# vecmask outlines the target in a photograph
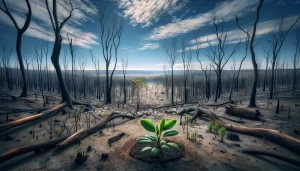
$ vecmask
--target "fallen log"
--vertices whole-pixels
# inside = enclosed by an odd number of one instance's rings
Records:
[[[122,138],[125,134],[126,133],[123,132],[119,133],[119,134],[108,139],[108,143],[111,148],[112,143],[113,143],[117,141]]]
[[[120,114],[116,112],[112,112],[107,118],[98,124],[90,128],[84,129],[77,132],[73,134],[65,140],[56,145],[60,148],[61,148],[65,147],[77,141],[79,141],[84,138],[92,134],[105,128],[106,124],[115,119],[118,118],[123,117],[121,118],[135,119],[149,114],[141,114],[136,116],[132,116]]]
[[[278,154],[264,150],[248,149],[242,149],[241,152],[253,155],[263,155],[275,158],[286,162],[297,166],[300,166],[300,161],[299,159],[295,159],[288,156],[285,156],[281,154]]]
[[[205,106],[211,107],[215,107],[222,106],[227,104],[231,104],[233,102],[228,102],[230,101],[222,103],[216,104],[206,104]]]
[[[69,135],[57,138],[56,139],[37,144],[26,146],[11,150],[1,155],[0,156],[0,163],[2,163],[8,160],[21,155],[24,154],[35,151],[39,151],[44,149],[54,147],[59,145],[57,144],[62,143],[64,147],[68,145],[76,140],[80,140],[93,133],[103,129],[106,125],[109,122],[114,119],[124,117],[124,118],[133,119],[141,117],[149,114],[143,114],[136,116],[137,117],[114,113],[101,122],[97,125],[93,127],[88,129],[82,130],[71,135]],[[60,147],[62,147],[63,146],[58,146]]]
[[[197,113],[196,114],[193,118],[201,117],[203,114],[210,118],[212,120],[216,122],[220,125],[226,128],[226,130],[239,133],[253,136],[261,138],[265,138],[267,140],[271,141],[289,149],[297,153],[300,153],[300,140],[287,134],[285,134],[279,131],[271,129],[261,128],[252,128],[244,126],[240,126],[232,124],[227,123],[223,121],[214,113],[210,110],[209,110],[202,108],[197,108]],[[196,109],[185,109],[182,111],[178,113],[185,113],[192,110],[195,111]]]
[[[66,103],[62,103],[48,110],[46,110],[42,112],[39,114],[31,116],[16,120],[15,121],[3,124],[0,125],[0,133],[2,133],[9,130],[13,128],[30,122],[43,118],[52,114],[58,111],[63,108],[68,104]]]
[[[258,117],[262,115],[260,113],[259,110],[243,107],[230,104],[226,105],[225,106],[226,112],[227,114],[243,118],[255,120],[259,120],[260,118]]]
[[[63,136],[65,137],[60,137],[56,139],[47,141],[42,143],[32,145],[28,146],[26,146],[11,150],[5,153],[0,156],[0,163],[2,163],[8,160],[13,158],[30,152],[43,150],[44,149],[52,147],[55,147],[56,144],[62,141],[68,137],[70,136]]]
[[[241,124],[245,124],[245,122],[241,120],[237,120],[223,116],[219,116],[218,114],[219,117],[233,122]]]
[[[6,112],[1,112],[0,115],[13,114],[17,113],[30,112],[40,112],[44,110],[48,110],[50,108],[46,107],[48,108],[44,108],[32,109],[10,109],[10,111]]]

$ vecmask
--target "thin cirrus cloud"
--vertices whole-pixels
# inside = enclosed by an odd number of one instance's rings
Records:
[[[64,26],[62,31],[63,43],[68,43],[67,38],[67,32],[73,39],[74,45],[79,46],[85,48],[91,48],[92,45],[98,45],[97,40],[98,38],[95,34],[85,31],[83,24],[87,22],[94,22],[93,16],[97,15],[97,8],[88,1],[90,0],[72,0],[73,4],[76,9],[73,13],[72,17]],[[49,16],[46,8],[45,1],[41,0],[31,0],[32,16],[32,20],[28,29],[25,33],[25,35],[43,40],[54,41],[54,37],[52,28]],[[28,10],[25,1],[8,0],[6,3],[11,12],[19,26],[23,26]],[[65,18],[69,15],[70,5],[68,0],[58,0],[57,3],[57,12],[59,23]],[[10,19],[1,11],[0,22],[9,26],[14,27]],[[52,0],[48,0],[49,8],[52,9]]]
[[[256,4],[257,6],[257,1],[251,0],[228,0],[230,1],[225,1],[217,4],[213,9],[205,13],[194,16],[187,19],[179,20],[175,22],[166,24],[167,25],[160,26],[154,29],[146,38],[146,40],[160,40],[178,36],[179,35],[187,33],[198,29],[202,27],[207,26],[210,22],[211,24],[212,16],[213,11],[217,16],[221,16],[224,21],[229,21],[235,18],[236,14],[237,15],[241,16],[246,14],[246,13],[254,11],[255,7]]]
[[[281,19],[273,19],[271,20],[264,21],[258,23],[256,34],[256,38],[257,38],[270,34],[271,32],[275,32],[275,33],[279,30],[278,23]],[[234,44],[240,42],[238,41],[245,42],[246,40],[246,35],[242,31],[238,29],[234,29],[227,32],[227,44]],[[205,48],[209,46],[208,42],[206,41],[210,41],[212,45],[216,45],[218,42],[215,34],[212,34],[203,36],[197,38],[200,44],[201,48]],[[294,15],[295,16],[291,16],[284,18],[284,25],[283,30],[286,31],[290,25],[292,25],[296,20],[298,16]],[[193,45],[187,48],[185,49],[187,50],[195,50],[197,47],[196,43],[196,39],[193,39],[188,42]],[[243,29],[245,29],[246,30],[250,29],[249,30],[251,34],[251,26],[249,26]],[[300,22],[297,22],[295,27],[300,26]]]
[[[154,49],[158,49],[160,46],[160,44],[158,43],[144,43],[142,47],[138,48],[138,50],[145,50],[150,49],[150,50]]]
[[[128,18],[133,26],[140,25],[143,27],[147,27],[151,25],[155,22],[159,21],[162,15],[166,14],[170,14],[171,15],[176,12],[183,8],[187,4],[188,0],[138,0],[134,1],[130,0],[120,0],[118,6],[118,8],[122,10],[122,15],[124,18]]]

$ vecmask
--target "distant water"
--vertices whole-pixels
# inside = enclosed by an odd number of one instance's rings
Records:
[[[164,76],[164,71],[150,70],[127,70],[126,73],[126,77],[135,77],[139,76],[150,77],[157,77]],[[122,77],[123,75],[123,71],[121,70],[116,70],[114,74],[115,77]],[[179,75],[183,75],[183,71],[179,70],[175,70],[177,71],[174,71],[174,75],[181,76]],[[94,76],[96,75],[96,72],[93,70],[89,70],[85,72],[88,74]],[[105,75],[105,70],[100,70],[100,75],[103,76]],[[171,72],[168,73],[171,74]]]
[[[160,77],[164,76],[164,71],[152,70],[127,70],[126,73],[126,77],[135,77],[139,76],[150,77]],[[123,71],[121,70],[116,70],[114,74],[114,77],[122,77],[123,75]],[[184,73],[183,70],[174,70],[174,76],[183,76]],[[195,70],[197,71],[192,71],[194,72],[196,76],[204,76],[204,74],[202,70]],[[95,70],[87,70],[86,72],[87,74],[92,76],[96,76],[96,74]],[[241,75],[246,74],[252,74],[253,71],[251,70],[241,70]],[[229,70],[225,70],[222,72],[222,76],[224,73],[224,76],[229,74],[230,76],[232,73],[233,72]],[[100,75],[101,77],[105,76],[105,70],[100,70]],[[215,77],[215,71],[212,70],[211,72],[211,76]],[[169,76],[171,75],[171,71],[168,72]]]

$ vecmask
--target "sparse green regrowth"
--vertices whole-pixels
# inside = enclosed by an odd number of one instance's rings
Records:
[[[214,121],[212,120],[210,120],[208,124],[208,132],[212,132],[213,131]]]
[[[55,135],[60,136],[62,135],[63,131],[63,129],[61,128],[57,128],[54,130],[55,134]]]
[[[109,117],[110,115],[111,114],[106,113],[102,115],[105,117]]]
[[[191,122],[191,126],[194,128],[196,121],[197,120],[192,120]]]
[[[216,122],[214,122],[213,129],[213,131],[215,135],[215,138],[218,134],[218,132],[220,128],[220,125]]]
[[[95,107],[100,108],[101,107],[101,103],[100,102],[96,102],[94,105]]]
[[[150,132],[152,132],[156,134],[154,135],[148,134],[142,137],[139,137],[136,141],[141,144],[148,143],[154,143],[155,147],[151,147],[149,146],[145,147],[141,150],[142,152],[151,151],[151,156],[154,157],[160,157],[161,153],[162,150],[167,152],[170,151],[170,147],[174,147],[174,148],[178,149],[179,147],[176,143],[168,142],[162,139],[165,137],[174,136],[178,134],[179,133],[176,129],[172,129],[175,125],[177,121],[178,120],[170,120],[166,122],[163,118],[158,125],[154,126],[154,125],[150,120],[146,119],[142,119],[140,122],[143,128]]]
[[[226,129],[223,127],[221,127],[219,131],[221,138],[222,143],[223,141],[223,140],[226,134]]]
[[[196,142],[196,134],[197,136],[196,132],[192,133],[188,132],[188,140],[193,141],[191,142]]]

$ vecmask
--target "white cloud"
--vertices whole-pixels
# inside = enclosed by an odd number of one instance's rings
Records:
[[[278,31],[278,23],[279,19],[274,19],[272,20],[264,21],[258,23],[256,34],[256,38],[258,38],[266,35],[269,34],[274,31],[274,32]],[[245,42],[246,35],[239,29],[235,29],[227,32],[227,36],[228,44],[234,44],[240,42],[238,41]],[[199,37],[198,38],[201,48],[205,48],[209,46],[207,42],[207,40],[211,42],[212,45],[216,45],[218,42],[215,34],[209,34],[211,35],[207,35]],[[289,16],[284,19],[284,30],[287,30],[289,26],[295,22],[298,16]],[[190,50],[194,50],[197,48],[196,43],[196,39],[193,39],[188,42],[193,45],[185,49]],[[251,26],[247,26],[244,30],[250,29],[250,34],[251,32]],[[298,22],[295,27],[300,26],[300,22]]]
[[[214,11],[218,18],[222,18],[223,20],[228,21],[234,19],[236,15],[242,16],[249,12],[253,11],[255,6],[259,2],[252,0],[229,0],[217,4],[214,9],[205,13],[194,16],[187,19],[181,20],[175,21],[177,22],[167,24],[156,28],[150,33],[146,39],[149,40],[159,40],[177,36],[178,35],[190,32],[191,31],[196,30],[202,27],[206,26],[211,23],[212,15],[210,14]]]
[[[156,49],[160,47],[159,43],[144,43],[142,47],[138,48],[138,50],[145,50],[152,49]]]
[[[62,31],[63,43],[68,43],[67,38],[67,32],[74,40],[74,45],[80,46],[84,48],[89,48],[93,45],[98,44],[96,41],[98,37],[94,34],[89,32],[84,31],[84,23],[88,22],[94,22],[92,18],[94,16],[97,14],[97,10],[95,6],[87,0],[72,0],[73,4],[76,9],[73,13],[72,17],[65,25]],[[44,0],[31,0],[32,16],[32,20],[28,29],[25,33],[25,35],[43,40],[54,41],[53,31],[49,17]],[[28,11],[25,1],[8,0],[7,3],[8,8],[10,9],[17,22],[20,27],[22,27],[25,21],[25,18]],[[68,0],[58,0],[57,3],[57,12],[59,23],[65,18],[69,15],[70,7]],[[1,22],[12,27],[14,27],[10,19],[1,11],[0,23]],[[52,0],[48,0],[50,11],[52,8]]]
[[[186,4],[188,0],[120,0],[119,3],[119,8],[123,10],[122,15],[123,17],[128,18],[131,20],[131,24],[135,26],[139,24],[143,26],[141,27],[146,27],[151,25],[155,22],[159,21],[160,17],[165,14],[169,14],[171,15],[176,12],[183,8]]]

